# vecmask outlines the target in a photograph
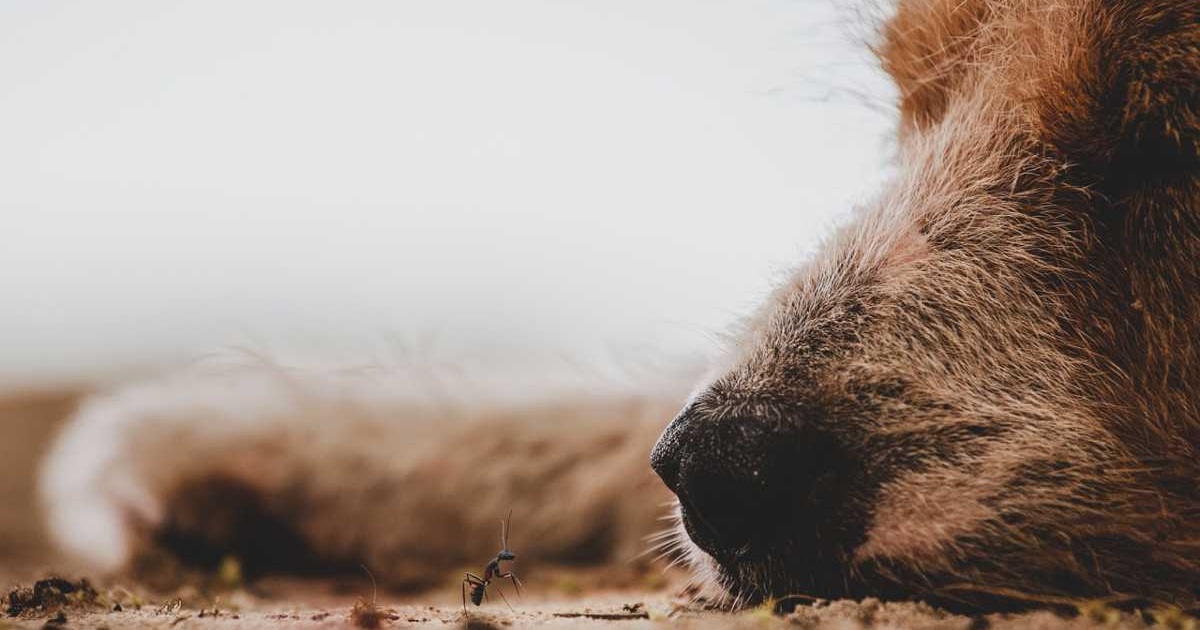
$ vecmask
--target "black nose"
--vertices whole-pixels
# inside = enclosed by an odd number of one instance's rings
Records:
[[[652,467],[679,499],[682,507],[685,527],[695,543],[718,559],[737,558],[756,551],[755,546],[769,545],[778,532],[787,528],[809,501],[814,483],[823,482],[832,467],[819,439],[800,422],[793,420],[767,419],[750,416],[716,417],[685,410],[666,429],[654,448],[651,457]]]

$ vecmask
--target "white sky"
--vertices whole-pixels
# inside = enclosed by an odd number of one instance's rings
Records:
[[[705,350],[709,335],[751,307],[779,271],[811,249],[833,221],[873,193],[887,161],[889,121],[836,88],[851,86],[889,97],[827,0],[645,0],[113,1],[0,0],[0,338],[0,385],[90,377],[179,362],[229,344],[368,357],[384,338],[434,344],[443,352],[519,358],[557,352],[586,359],[618,347],[670,353]]]

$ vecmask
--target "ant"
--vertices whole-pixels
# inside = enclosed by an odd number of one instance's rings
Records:
[[[519,596],[522,583],[512,571],[502,572],[499,564],[503,561],[514,561],[518,556],[508,549],[508,537],[509,525],[512,511],[501,522],[502,530],[501,540],[503,549],[486,566],[482,577],[466,571],[462,585],[463,607],[465,614],[466,610],[467,586],[471,586],[470,597],[471,601],[476,607],[481,604],[486,595],[486,589],[495,578],[510,578]],[[497,586],[497,591],[511,610],[511,606]]]

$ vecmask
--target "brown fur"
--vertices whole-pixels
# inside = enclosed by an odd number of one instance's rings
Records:
[[[692,554],[694,565],[733,592],[753,598],[795,589],[824,595],[886,593],[992,606],[1000,593],[1134,597],[1194,606],[1200,568],[1197,439],[1200,435],[1200,175],[1199,168],[1200,2],[908,0],[884,29],[879,54],[901,89],[900,175],[889,190],[792,277],[748,327],[727,368],[688,408],[712,421],[761,407],[799,415],[846,446],[852,459],[872,471],[854,476],[839,515],[871,522],[862,532],[838,535],[840,523],[818,524],[824,551],[836,558],[824,573],[808,549],[741,566],[718,566],[705,553]]]
[[[686,408],[711,422],[746,414],[805,424],[830,439],[853,465],[843,472],[834,508],[778,540],[765,559],[721,565],[679,535],[665,544],[680,547],[699,578],[742,600],[799,592],[825,597],[879,595],[985,608],[1082,596],[1141,599],[1195,607],[1200,575],[1200,33],[1200,4],[1192,0],[901,0],[876,49],[900,90],[898,175],[885,191],[776,291]],[[672,396],[562,406],[447,413],[366,392],[309,383],[298,389],[262,377],[248,404],[222,404],[225,386],[190,380],[147,385],[85,408],[48,465],[45,490],[59,537],[71,547],[70,515],[98,514],[127,546],[95,558],[118,567],[138,543],[136,521],[204,536],[204,519],[184,519],[195,488],[215,480],[247,487],[260,510],[288,526],[321,562],[367,561],[383,578],[405,582],[435,566],[489,557],[497,515],[514,508],[513,546],[524,558],[602,560],[629,554],[652,521],[658,497],[643,460]],[[120,438],[101,460],[83,468],[66,463],[99,434]],[[214,543],[231,544],[238,527]]]
[[[668,496],[645,465],[645,450],[680,397],[653,398],[616,392],[602,397],[561,386],[528,402],[455,403],[451,397],[414,394],[411,373],[367,379],[357,376],[285,373],[272,369],[254,369],[183,374],[144,383],[85,403],[48,458],[41,480],[52,532],[60,546],[101,569],[118,569],[141,553],[165,545],[189,561],[215,566],[226,553],[238,556],[248,573],[338,571],[361,574],[360,561],[382,582],[394,587],[416,587],[443,580],[447,571],[483,564],[499,550],[499,519],[513,510],[512,544],[525,567],[548,562],[628,562],[645,550],[641,538],[653,529]]]

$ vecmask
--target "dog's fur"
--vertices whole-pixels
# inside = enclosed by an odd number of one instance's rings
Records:
[[[686,406],[714,421],[732,414],[771,414],[778,423],[800,418],[837,444],[849,462],[829,510],[779,540],[764,559],[722,564],[677,538],[698,577],[746,600],[797,592],[823,596],[921,597],[979,607],[1073,596],[1131,597],[1194,607],[1200,578],[1200,85],[1200,3],[1193,0],[901,0],[876,49],[900,90],[898,177],[786,282],[746,325],[738,343]],[[157,537],[183,549],[220,553],[264,522],[292,547],[260,557],[265,564],[300,557],[317,566],[366,560],[377,573],[399,582],[494,552],[496,515],[514,508],[513,547],[535,558],[596,561],[631,556],[664,497],[644,459],[676,398],[613,397],[580,404],[456,413],[389,400],[360,388],[266,375],[227,381],[190,377],[141,386],[89,404],[48,459],[44,487],[53,532],[64,546],[111,567],[121,566],[142,542]]]
[[[1191,605],[1200,576],[1197,442],[1200,432],[1200,187],[1197,152],[1200,141],[1200,2],[909,0],[886,26],[879,54],[901,92],[899,176],[889,189],[793,276],[750,325],[723,373],[690,407],[710,420],[745,414],[799,418],[841,447],[855,466],[843,475],[842,494],[810,529],[778,540],[766,560],[719,565],[702,552],[692,562],[730,590],[753,597],[797,591],[822,595],[892,594],[980,602],[1022,591],[1034,596],[1127,594]]]
[[[445,578],[445,571],[486,560],[499,550],[499,519],[513,511],[511,543],[525,567],[542,562],[594,563],[626,562],[642,555],[644,536],[655,528],[669,496],[646,465],[647,448],[683,397],[677,394],[649,398],[616,385],[589,392],[564,382],[531,399],[500,402],[494,386],[474,388],[455,379],[455,385],[478,393],[447,395],[434,378],[407,370],[373,375],[294,372],[255,364],[191,370],[93,398],[82,406],[45,461],[41,485],[51,533],[61,548],[100,570],[117,570],[141,555],[165,547],[191,562],[214,567],[226,554],[238,557],[249,574],[271,571],[357,571],[361,560],[381,582],[400,588],[417,588]],[[681,389],[665,382],[659,392]]]

